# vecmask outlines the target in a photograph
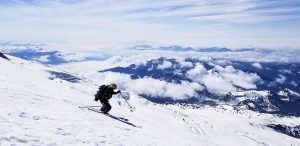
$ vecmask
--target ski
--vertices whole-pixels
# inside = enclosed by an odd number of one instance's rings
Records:
[[[142,128],[142,126],[137,126],[129,121],[130,120],[122,117],[118,117],[110,114],[109,113],[105,114],[101,111],[95,108],[96,107],[102,107],[100,106],[85,106],[83,107],[78,107],[82,109],[88,109],[86,110],[92,111],[98,113],[100,113],[106,116],[118,121],[133,127],[138,128]]]
[[[103,107],[101,106],[79,106],[79,108],[83,108],[96,107]]]

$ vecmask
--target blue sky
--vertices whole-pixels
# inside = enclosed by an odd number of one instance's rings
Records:
[[[215,46],[236,48],[253,46],[262,47],[291,47],[298,48],[300,45],[300,0],[289,0],[287,1],[277,0],[169,0],[70,0],[0,0],[0,41],[31,41],[45,43],[59,42],[57,46],[67,47],[90,48],[94,49],[105,46],[143,41],[160,44],[174,44],[188,46]]]

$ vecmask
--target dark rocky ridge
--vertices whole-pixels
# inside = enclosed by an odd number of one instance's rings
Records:
[[[300,125],[298,126],[292,127],[279,124],[270,124],[266,126],[270,128],[271,128],[278,132],[294,137],[300,139]]]

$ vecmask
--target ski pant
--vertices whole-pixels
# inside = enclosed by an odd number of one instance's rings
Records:
[[[108,101],[101,102],[102,106],[103,105],[101,109],[100,110],[105,114],[107,114],[111,109],[112,108]]]

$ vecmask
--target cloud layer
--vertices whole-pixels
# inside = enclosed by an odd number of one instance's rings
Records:
[[[136,79],[132,79],[130,74],[119,73],[113,72],[102,72],[97,74],[94,78],[98,80],[100,84],[108,84],[112,82],[115,82],[119,84],[119,88],[133,92],[141,95],[145,95],[149,97],[167,98],[171,98],[175,100],[182,100],[192,98],[201,98],[199,93],[205,90],[205,89],[212,94],[216,95],[221,96],[225,95],[230,92],[234,92],[242,90],[248,90],[257,88],[256,84],[257,84],[262,80],[257,74],[251,73],[247,73],[240,70],[235,69],[230,64],[224,67],[214,64],[214,67],[211,69],[207,69],[200,63],[198,63],[189,68],[188,71],[184,74],[179,70],[179,74],[186,77],[191,80],[180,80],[180,82],[174,82],[169,80],[155,79],[148,76],[141,77]],[[168,63],[173,64],[171,62],[164,60],[164,65],[167,61]],[[173,66],[169,66],[166,68],[158,68],[161,69],[167,69]],[[174,73],[177,71],[175,69]]]
[[[106,72],[101,74],[97,77],[101,78],[101,83],[104,84],[108,84],[113,82],[118,83],[120,89],[126,90],[137,93],[137,94],[144,95],[152,97],[167,98],[171,98],[175,100],[182,100],[197,96],[197,91],[199,91],[203,90],[203,86],[197,83],[193,82],[188,82],[184,81],[179,84],[171,83],[164,81],[155,79],[148,77],[141,78],[134,80],[130,78],[130,75],[118,73]]]
[[[256,89],[256,83],[260,81],[261,80],[259,76],[255,74],[250,73],[246,73],[240,70],[237,70],[231,66],[222,67],[222,66],[217,65],[211,70],[206,70],[204,66],[201,64],[197,64],[195,68],[192,69],[187,72],[187,77],[193,81],[196,82],[203,84],[207,89],[209,92],[220,95],[225,94],[229,92],[233,92],[237,91],[238,87],[240,88],[247,89]]]

